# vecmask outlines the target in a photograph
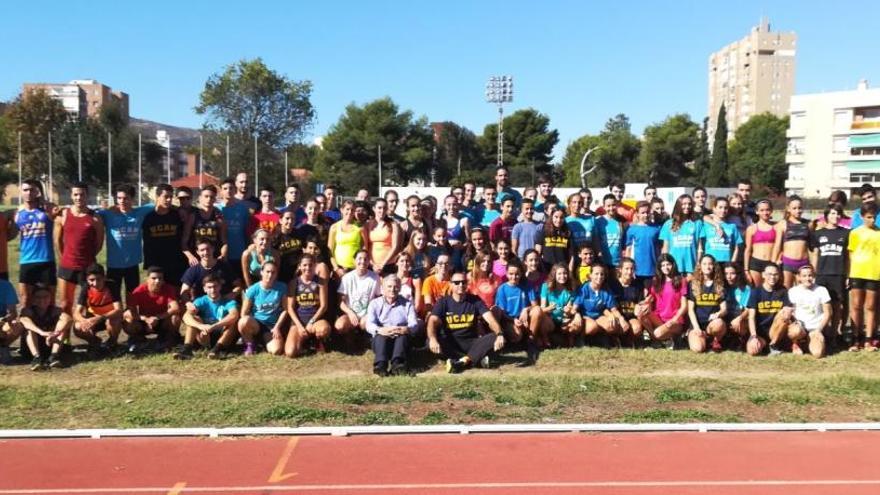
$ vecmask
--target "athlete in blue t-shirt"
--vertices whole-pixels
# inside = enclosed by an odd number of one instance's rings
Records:
[[[509,263],[506,270],[507,282],[498,287],[495,294],[495,305],[498,310],[496,316],[509,342],[519,342],[528,333],[529,313],[534,301],[534,293],[522,281],[524,271],[522,266],[518,263]],[[533,357],[530,352],[529,359]]]
[[[650,217],[650,205],[646,202],[640,202],[636,207],[634,218],[634,223],[627,228],[624,242],[627,256],[635,261],[635,276],[642,280],[648,279],[654,276],[657,257],[659,249],[659,234],[661,229],[657,226],[647,224]]]
[[[616,216],[617,210],[617,200],[614,195],[608,194],[603,199],[604,215],[596,219],[595,226],[595,235],[602,259],[605,264],[612,267],[616,267],[619,263],[622,253],[622,249],[625,233],[624,222]]]
[[[689,274],[694,272],[695,268],[699,237],[702,220],[691,220],[693,213],[693,199],[688,195],[682,195],[676,201],[671,218],[664,223],[660,232],[660,238],[663,242],[663,252],[670,254],[675,261],[677,266],[682,274]]]
[[[227,299],[222,296],[223,282],[217,274],[209,274],[202,279],[202,286],[205,294],[186,304],[186,311],[183,317],[183,321],[186,326],[184,344],[183,348],[175,353],[175,359],[190,359],[193,355],[193,350],[197,344],[204,348],[210,347],[212,340],[216,342],[207,355],[209,359],[216,359],[221,358],[228,348],[235,343],[237,332],[236,324],[239,318],[239,312],[238,305],[235,299]]]
[[[264,261],[260,272],[261,280],[247,289],[243,295],[242,316],[238,324],[239,331],[245,343],[245,356],[253,355],[255,351],[255,339],[259,337],[266,345],[267,352],[276,355],[283,355],[288,332],[289,321],[286,309],[288,305],[287,295],[288,289],[286,285],[277,281],[277,266],[275,261]]]
[[[608,270],[604,264],[594,264],[591,268],[589,282],[582,285],[577,295],[577,305],[583,317],[585,334],[589,337],[603,332],[612,336],[618,336],[621,330],[618,319],[623,319],[618,310],[616,301],[612,293],[604,287]]]
[[[718,197],[714,199],[713,214],[707,217],[702,223],[699,237],[703,243],[703,251],[713,256],[718,263],[726,263],[738,259],[739,251],[744,241],[736,224],[723,221],[727,217],[728,201],[726,197]]]
[[[126,287],[126,294],[130,293],[140,284],[139,265],[143,260],[142,243],[142,227],[145,217],[154,210],[154,205],[150,204],[135,208],[133,206],[135,191],[134,187],[129,185],[118,185],[114,191],[117,206],[96,211],[105,223],[107,250],[107,278],[116,282],[112,285],[117,297],[121,294],[123,282]]]
[[[30,304],[30,296],[35,286],[39,284],[49,288],[54,299],[56,280],[56,266],[54,257],[53,236],[53,230],[55,211],[54,204],[43,202],[42,185],[34,179],[29,179],[22,182],[21,196],[24,204],[15,214],[15,224],[20,234],[20,265],[19,280],[22,296],[22,305],[27,308]]]

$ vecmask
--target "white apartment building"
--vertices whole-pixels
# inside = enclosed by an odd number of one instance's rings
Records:
[[[867,81],[861,80],[855,90],[792,96],[791,100],[790,125],[787,131],[788,145],[786,156],[788,175],[785,186],[789,193],[809,197],[827,197],[832,190],[843,190],[850,193],[864,183],[870,183],[880,188],[880,89],[869,89]]]

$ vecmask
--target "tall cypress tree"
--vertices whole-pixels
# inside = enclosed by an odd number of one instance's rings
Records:
[[[709,118],[705,117],[702,124],[699,149],[698,149],[694,167],[695,177],[698,185],[705,185],[709,174],[710,158],[710,154],[708,142],[708,122]]]
[[[715,187],[725,186],[727,181],[726,172],[728,168],[728,161],[727,138],[728,134],[726,118],[726,107],[722,104],[719,112],[709,169],[706,178],[706,186]]]

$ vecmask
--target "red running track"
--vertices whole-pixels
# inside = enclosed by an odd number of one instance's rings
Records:
[[[638,494],[642,495],[697,494],[879,494],[880,478],[872,461],[880,454],[880,432],[728,432],[720,433],[524,434],[357,436],[349,437],[289,437],[218,439],[192,438],[71,439],[0,441],[0,494],[284,494],[389,494],[451,494],[474,493],[523,494]]]

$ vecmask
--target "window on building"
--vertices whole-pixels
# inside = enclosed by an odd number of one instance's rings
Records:
[[[834,115],[834,124],[835,128],[848,128],[852,120],[851,110],[847,109],[843,110],[835,110]]]
[[[796,156],[805,154],[805,140],[802,138],[792,138],[788,140],[787,149],[787,154]]]
[[[838,153],[849,153],[848,137],[846,136],[833,136],[833,152]]]
[[[849,178],[849,172],[846,166],[846,162],[832,162],[832,175],[833,179],[841,179],[845,180]]]

